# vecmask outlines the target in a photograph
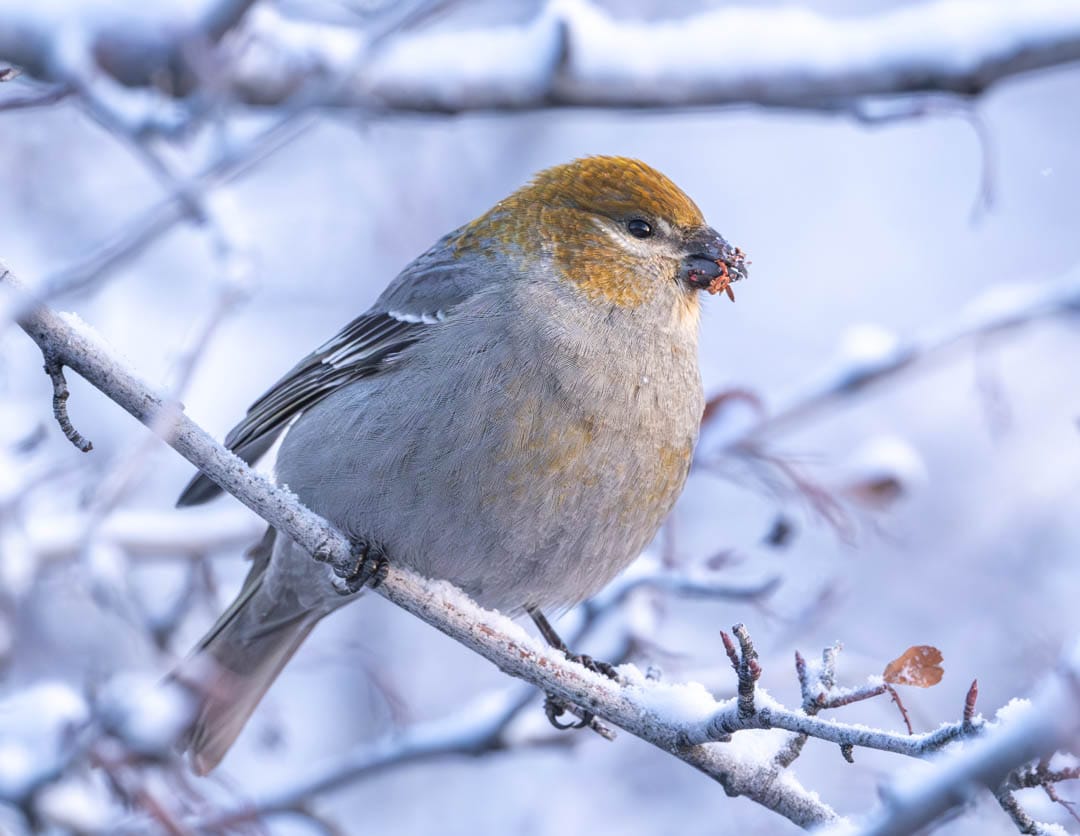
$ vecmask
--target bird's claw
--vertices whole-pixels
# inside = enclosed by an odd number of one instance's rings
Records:
[[[594,717],[591,712],[583,711],[579,721],[574,723],[563,723],[558,718],[569,711],[569,703],[552,694],[545,694],[544,708],[545,714],[551,725],[557,729],[562,730],[580,729],[590,725]]]
[[[545,714],[553,727],[562,730],[580,729],[592,726],[595,716],[592,712],[580,708],[579,721],[571,723],[565,723],[557,719],[570,710],[570,703],[548,692],[545,696],[544,708]],[[591,671],[604,676],[617,682],[620,681],[615,667],[609,663],[596,660],[585,654],[574,654],[564,651],[568,660],[579,664]]]
[[[351,541],[350,554],[354,561],[346,568],[334,567],[335,576],[333,583],[335,591],[344,596],[354,595],[366,586],[373,589],[379,586],[387,576],[389,569],[389,563],[384,551],[378,544],[361,539]]]
[[[576,662],[592,672],[602,675],[614,681],[618,682],[619,678],[618,674],[614,666],[607,662],[595,660],[590,656],[583,654],[567,654],[568,661]]]

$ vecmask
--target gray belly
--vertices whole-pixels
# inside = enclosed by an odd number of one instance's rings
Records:
[[[487,606],[514,613],[526,606],[563,607],[589,597],[634,559],[653,536],[681,490],[687,474],[701,414],[700,382],[693,351],[634,358],[634,369],[619,360],[611,369],[588,375],[536,352],[506,352],[503,342],[501,358],[451,369],[424,358],[440,356],[436,345],[419,357],[407,357],[400,368],[340,390],[306,412],[288,433],[278,458],[278,477],[308,505],[354,537],[371,538],[384,546],[390,559],[430,577],[449,580]],[[684,387],[687,397],[671,398],[672,387]]]

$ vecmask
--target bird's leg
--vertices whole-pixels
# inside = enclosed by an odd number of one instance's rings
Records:
[[[587,655],[573,653],[551,625],[539,608],[527,606],[526,610],[536,625],[541,634],[551,647],[562,652],[569,660],[582,665],[589,670],[607,677],[618,682],[618,675],[613,665],[606,662],[596,660]]]
[[[382,547],[376,543],[361,539],[350,540],[351,545],[350,554],[355,562],[344,570],[335,569],[334,590],[344,596],[353,595],[367,585],[373,589],[380,585],[388,573],[389,563]]]
[[[526,610],[536,625],[540,633],[551,647],[563,653],[569,660],[582,665],[589,670],[617,681],[618,677],[614,667],[608,663],[595,660],[587,655],[573,653],[551,625],[540,609],[536,607],[527,607]],[[548,692],[545,696],[544,710],[549,722],[558,729],[576,729],[593,725],[594,716],[591,712],[582,711],[579,722],[573,723],[563,723],[558,718],[568,711],[570,705],[564,700]]]

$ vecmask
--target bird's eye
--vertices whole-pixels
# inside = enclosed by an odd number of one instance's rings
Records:
[[[627,224],[627,229],[632,236],[641,239],[651,237],[653,233],[653,227],[646,221],[639,218],[631,219]]]

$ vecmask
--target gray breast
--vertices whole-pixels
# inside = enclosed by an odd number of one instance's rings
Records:
[[[283,442],[277,474],[304,502],[352,535],[382,542],[389,556],[427,576],[449,579],[487,606],[514,612],[525,606],[562,607],[590,596],[622,569],[646,546],[681,490],[695,443],[702,402],[694,339],[662,334],[643,340],[638,329],[614,328],[603,340],[575,338],[573,329],[544,331],[528,325],[521,312],[504,299],[488,299],[432,329],[430,336],[404,353],[394,371],[355,383],[327,398],[300,417]]]

